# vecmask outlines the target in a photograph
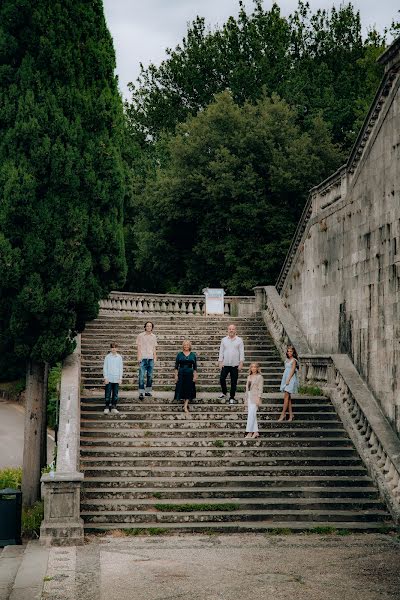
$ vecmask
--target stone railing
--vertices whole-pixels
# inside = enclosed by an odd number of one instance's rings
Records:
[[[124,292],[114,292],[109,293],[108,298],[101,300],[99,304],[101,310],[111,311],[128,312],[140,314],[162,314],[167,313],[172,314],[202,316],[205,312],[205,295],[148,294]],[[224,314],[228,316],[250,316],[254,314],[255,306],[255,298],[252,296],[225,296],[224,301]]]
[[[391,427],[373,395],[358,373],[354,365],[348,356],[344,354],[336,354],[329,356],[304,355],[301,358],[303,383],[319,386],[325,394],[329,396],[348,433],[374,481],[377,485],[396,523],[400,523],[400,441]]]
[[[80,488],[84,473],[79,473],[80,446],[80,335],[77,339],[77,346],[74,352],[64,360],[61,377],[59,421],[56,470],[42,476],[41,480],[42,484],[44,504],[44,518],[40,530],[40,542],[47,545],[77,545],[83,544],[83,521],[80,516]]]
[[[400,442],[371,392],[359,374],[348,356],[343,354],[323,355],[315,355],[311,354],[304,336],[273,287],[256,288],[256,304],[261,308],[263,317],[282,355],[288,343],[293,344],[298,351],[300,359],[300,380],[303,385],[317,386],[330,398],[348,433],[387,505],[396,523],[400,523]]]

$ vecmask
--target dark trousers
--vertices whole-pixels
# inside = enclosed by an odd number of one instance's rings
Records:
[[[110,407],[110,400],[111,402],[111,406],[115,408],[118,400],[119,383],[113,383],[109,382],[109,383],[105,385],[105,401],[106,407]]]
[[[234,366],[224,366],[221,370],[220,379],[221,389],[223,394],[227,395],[227,388],[226,379],[229,373],[230,375],[231,383],[230,394],[230,398],[235,398],[236,391],[238,378],[238,366],[232,367]]]

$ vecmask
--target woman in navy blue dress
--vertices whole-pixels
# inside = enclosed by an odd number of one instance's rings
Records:
[[[197,380],[197,359],[196,355],[192,350],[192,343],[188,340],[184,340],[182,347],[182,351],[177,354],[175,365],[175,381],[176,385],[175,390],[175,395],[174,399],[183,401],[183,409],[186,415],[189,415],[189,402],[196,397],[196,392],[195,383]]]

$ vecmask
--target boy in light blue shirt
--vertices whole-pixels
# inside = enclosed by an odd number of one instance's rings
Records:
[[[118,414],[119,412],[116,407],[118,399],[119,386],[122,382],[123,370],[123,363],[121,355],[117,351],[118,346],[115,342],[110,344],[111,351],[106,356],[104,360],[103,370],[103,374],[105,386],[105,405],[104,414]]]

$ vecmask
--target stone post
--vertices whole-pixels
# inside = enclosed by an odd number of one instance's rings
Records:
[[[255,296],[255,311],[257,312],[261,312],[265,307],[265,293],[264,286],[257,286],[253,288],[253,289]]]

